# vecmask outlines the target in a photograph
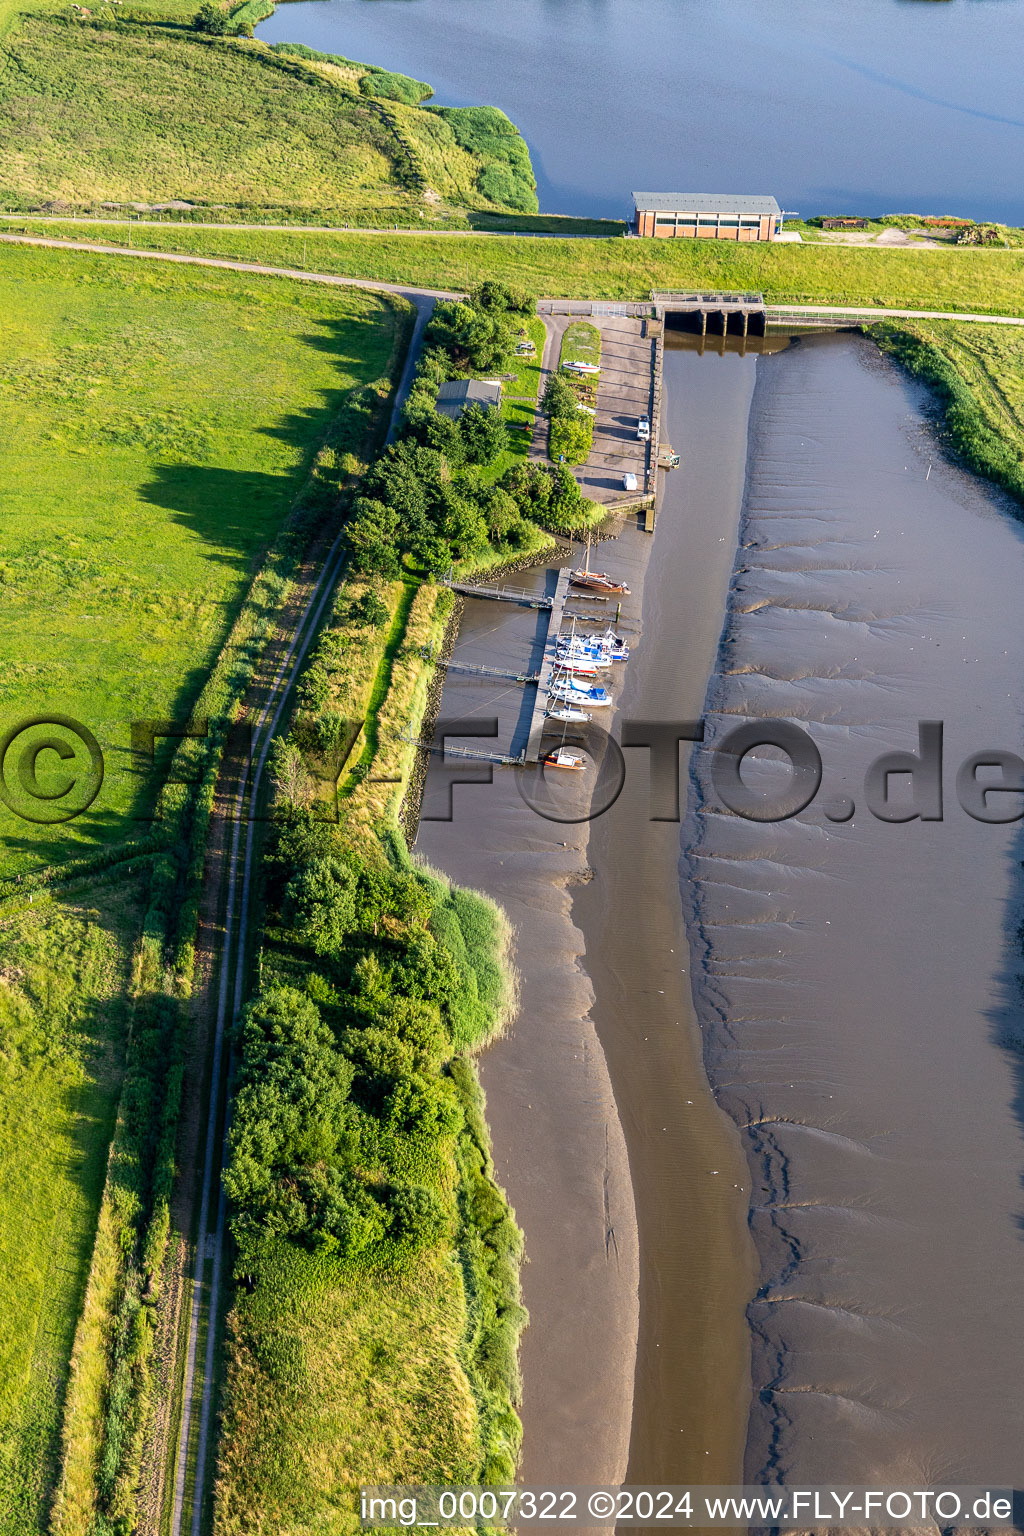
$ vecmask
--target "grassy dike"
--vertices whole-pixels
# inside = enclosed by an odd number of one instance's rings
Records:
[[[267,230],[214,230],[192,225],[117,227],[70,223],[57,225],[18,219],[4,226],[56,238],[75,238],[145,249],[191,253],[402,284],[464,290],[489,277],[547,296],[604,299],[644,299],[651,291],[693,288],[759,290],[772,302],[857,304],[1024,316],[1024,251],[965,247],[921,249],[775,244],[736,246],[722,242],[661,241],[633,239],[539,239],[497,235],[456,237],[428,234],[292,233]]]
[[[17,208],[99,209],[103,204],[184,202],[259,217],[392,225],[464,223],[467,209],[482,216],[537,215],[538,204],[528,150],[514,125],[498,109],[423,107],[433,90],[425,83],[297,44],[269,45],[251,36],[252,23],[273,11],[271,0],[215,4],[196,25],[196,0],[97,6],[74,12],[56,3],[15,6],[4,0],[0,12],[0,205]]]
[[[191,968],[198,881],[222,722],[230,719],[272,630],[298,557],[351,474],[357,474],[367,430],[376,431],[401,341],[409,330],[408,305],[359,295],[354,307],[296,304],[292,293],[256,284],[141,281],[56,252],[23,252],[0,261],[0,284],[11,287],[10,322],[0,346],[0,421],[11,444],[7,558],[4,715],[10,720],[47,706],[76,714],[96,728],[113,768],[99,822],[42,828],[10,818],[4,828],[6,866],[0,888],[0,1035],[4,1065],[0,1297],[8,1319],[0,1394],[0,1532],[102,1531],[105,1517],[131,1506],[146,1417],[153,1320],[158,1303]],[[135,823],[132,811],[153,812],[156,785],[127,770],[127,728],[132,718],[187,718],[192,711],[212,722],[208,738],[182,748],[150,822]]]

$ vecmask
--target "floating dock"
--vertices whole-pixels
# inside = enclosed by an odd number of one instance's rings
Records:
[[[557,638],[560,632],[566,601],[570,591],[571,568],[567,566],[559,569],[555,589],[550,599],[550,614],[545,646],[536,688],[536,695],[524,757],[526,763],[537,763],[540,759],[551,676],[556,657]]]

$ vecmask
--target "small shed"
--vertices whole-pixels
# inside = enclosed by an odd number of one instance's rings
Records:
[[[850,216],[834,216],[821,218],[821,229],[826,230],[842,230],[847,229],[860,230],[868,227],[868,222],[866,218]]]
[[[500,381],[456,380],[443,383],[438,390],[436,402],[436,411],[456,421],[469,406],[477,405],[487,409],[501,409],[502,387]]]

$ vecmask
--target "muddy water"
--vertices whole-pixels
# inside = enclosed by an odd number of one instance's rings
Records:
[[[921,415],[921,397],[862,340],[809,339],[758,366],[742,542],[708,715],[711,740],[742,718],[779,717],[807,724],[825,761],[822,794],[794,820],[764,826],[716,810],[703,748],[694,767],[704,798],[683,834],[698,1007],[712,1081],[741,1130],[754,1182],[752,1225],[763,1273],[751,1314],[754,1388],[746,1471],[809,1481],[929,1487],[938,1479],[1020,1481],[1024,1473],[1024,1256],[1017,1062],[1004,1043],[1022,1038],[1017,973],[1018,827],[981,825],[965,816],[952,793],[956,767],[969,753],[992,746],[1021,750],[1022,530],[984,487],[939,462]],[[883,750],[917,747],[917,720],[945,721],[945,821],[884,823],[864,812],[863,770]],[[821,806],[845,794],[857,803],[852,821],[830,822]]]
[[[982,747],[1019,748],[1023,534],[993,493],[941,462],[918,394],[866,341],[812,338],[764,358],[667,350],[664,436],[680,451],[652,538],[627,525],[596,561],[632,585],[621,619],[635,653],[615,677],[616,721],[708,718],[709,741],[684,777],[683,823],[649,821],[647,752],[626,748],[627,783],[611,811],[588,825],[547,822],[524,806],[512,769],[495,769],[493,784],[455,786],[452,821],[424,820],[417,848],[437,866],[499,898],[516,923],[524,1005],[513,1032],[482,1060],[497,1163],[526,1233],[525,1476],[528,1480],[730,1482],[761,1477],[913,1486],[1024,1478],[1021,1175],[1024,1159],[1011,1040],[1023,1038],[1013,936],[1018,919],[1017,830],[969,820],[953,796],[956,764]],[[709,783],[710,745],[739,718],[780,717],[807,725],[825,761],[819,798],[795,819],[766,826],[721,813]],[[885,824],[863,813],[863,770],[883,750],[915,747],[918,719],[945,722],[946,820]],[[545,621],[532,611],[468,602],[456,652],[465,660],[501,668],[535,661]],[[519,744],[526,716],[519,687],[450,673],[444,713],[498,718],[502,744]],[[844,794],[857,803],[852,820],[831,822],[823,811]],[[426,811],[443,814],[446,791],[434,771]],[[748,759],[745,769],[771,787],[782,769]]]
[[[755,1281],[746,1221],[748,1179],[736,1130],[712,1101],[701,1062],[678,885],[679,824],[650,822],[645,752],[630,751],[626,786],[610,812],[589,826],[546,821],[523,805],[511,769],[495,769],[493,785],[454,787],[451,821],[423,820],[417,850],[453,877],[488,891],[506,907],[517,929],[523,1005],[513,1033],[485,1054],[482,1065],[497,1163],[526,1235],[525,1298],[533,1319],[523,1341],[526,1480],[617,1481],[630,1477],[739,1481],[749,1393],[748,1333],[743,1312]],[[593,561],[630,583],[618,625],[633,646],[632,660],[611,679],[619,718],[671,719],[699,715],[718,643],[737,536],[754,356],[697,354],[681,346],[666,353],[666,437],[683,455],[683,467],[670,475],[654,538],[628,523]],[[529,660],[547,619],[495,603],[467,601],[456,657],[496,668]],[[502,743],[518,745],[523,723],[522,689],[450,673],[442,707],[446,716],[498,716]],[[426,816],[443,813],[446,794],[435,769],[428,787]],[[579,788],[558,785],[554,794],[575,797]]]

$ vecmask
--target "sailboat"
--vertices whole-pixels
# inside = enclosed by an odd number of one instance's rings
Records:
[[[571,704],[563,704],[546,710],[546,717],[559,720],[568,723],[581,724],[589,722],[592,718],[589,713]]]
[[[589,567],[591,539],[588,535],[585,563],[582,569],[573,569],[570,578],[570,585],[592,591],[619,593],[629,595],[630,589],[625,583],[617,582],[607,573],[591,572]]]
[[[572,750],[564,746],[559,746],[544,757],[543,762],[545,766],[576,771],[583,771],[586,766],[586,759],[584,754]]]
[[[550,690],[550,697],[564,703],[582,705],[593,707],[610,707],[613,701],[611,694],[601,687],[590,687],[586,681],[576,681],[570,678],[554,682]]]

